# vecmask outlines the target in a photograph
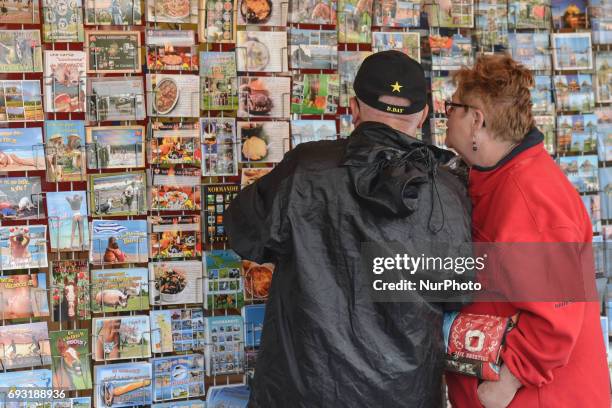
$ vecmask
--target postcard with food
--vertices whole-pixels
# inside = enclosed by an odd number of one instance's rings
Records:
[[[196,0],[146,0],[147,14],[147,21],[155,23],[176,23],[197,24],[198,22],[199,2]]]
[[[94,174],[90,176],[89,189],[90,187],[90,203],[91,215],[95,217],[99,217],[121,215],[145,215],[147,211],[146,192],[146,178],[144,172],[126,172],[120,173]]]
[[[145,149],[145,131],[143,126],[111,126],[107,127],[86,127],[87,156],[87,167],[90,169],[111,169],[134,168],[144,167],[145,163],[144,151]]]
[[[199,117],[200,111],[199,101],[200,83],[200,77],[195,75],[152,74],[147,74],[147,80],[148,106],[147,111],[149,116],[162,117]]]
[[[49,316],[49,307],[46,294],[47,288],[46,273],[35,273],[33,274],[27,274],[9,275],[0,277],[0,319],[6,320],[32,318]]]
[[[538,113],[551,113],[555,110],[555,106],[553,102],[553,91],[551,77],[547,75],[535,75],[534,80],[535,84],[531,91],[532,111]]]
[[[464,66],[471,66],[473,63],[474,55],[471,38],[463,36],[460,34],[455,34],[451,37],[441,36],[430,36],[429,40],[432,56],[432,69],[437,70],[448,71],[461,69]]]
[[[289,119],[291,111],[290,106],[291,86],[290,88],[291,77],[249,77],[238,77],[239,90],[238,88],[239,100],[238,117],[265,118]]]
[[[9,226],[0,227],[0,263],[2,270],[8,270],[32,268],[44,268],[48,266],[47,259],[47,225],[23,225],[21,226]]]
[[[92,353],[94,361],[108,361],[133,358],[147,358],[151,356],[150,347],[150,325],[148,316],[144,315],[140,316],[120,316],[104,318],[93,318],[92,323]]]
[[[152,349],[153,353],[163,353],[172,352],[204,350],[204,312],[202,308],[183,308],[177,309],[151,310],[150,314],[152,337]]]
[[[372,48],[374,52],[379,52],[389,50],[397,50],[402,52],[419,62],[421,61],[420,54],[421,45],[420,44],[420,34],[417,32],[374,32],[373,37]]]
[[[238,20],[237,24],[242,26],[246,25],[273,26],[286,26],[287,22],[288,8],[289,7],[288,2],[284,2],[280,0],[238,0]]]
[[[48,388],[52,388],[52,372],[48,369],[35,369],[33,370],[5,372],[0,373],[0,387],[15,387],[17,386],[31,388],[29,387]]]
[[[95,265],[138,263],[146,263],[148,260],[148,245],[146,220],[93,220],[91,224],[92,247],[90,251],[90,262]]]
[[[63,260],[51,262],[51,303],[54,321],[64,321],[87,320],[90,316],[90,290],[89,269],[87,261],[79,260]]]
[[[550,42],[548,33],[539,32],[535,33],[509,33],[509,42],[510,46],[509,51],[514,59],[531,70],[548,71],[552,69],[551,61]]]
[[[86,180],[85,130],[84,121],[74,120],[49,120],[44,122],[46,143],[45,146],[45,160],[47,169],[46,173],[47,181],[52,182],[79,181]]]
[[[151,360],[153,368],[153,401],[165,401],[185,398],[205,396],[205,362],[203,354],[188,354],[185,355],[155,358]]]
[[[372,42],[371,33],[372,17],[373,11],[372,2],[355,0],[338,0],[338,37],[340,43],[364,43],[368,44]]]
[[[553,63],[555,70],[590,70],[593,66],[591,44],[591,33],[554,33],[551,35],[553,51]]]
[[[200,119],[200,127],[202,134],[202,156],[204,160],[202,167],[202,175],[206,177],[225,176],[234,176],[238,174],[238,154],[236,128],[236,122],[234,118],[212,117]]]
[[[39,80],[8,80],[4,81],[0,81],[0,123],[5,122],[44,121],[44,116],[41,89]]]
[[[149,163],[162,166],[180,164],[200,167],[202,156],[200,134],[198,123],[171,123],[151,122],[152,134],[148,150],[149,154]]]
[[[603,107],[595,110],[595,114],[597,118],[598,153],[600,161],[607,162],[612,160],[612,108],[608,107]]]
[[[596,67],[596,100],[600,103],[608,103],[612,102],[612,52],[602,52],[595,55]]]
[[[290,1],[289,5],[288,22],[298,24],[335,25],[337,20],[336,11],[336,1],[328,0],[324,0],[320,1],[316,0],[306,0],[304,1]]]
[[[0,30],[0,73],[10,73],[43,72],[42,59],[42,51],[40,34],[40,30]]]
[[[142,17],[141,2],[134,0],[86,0],[85,7],[85,24],[98,26],[103,25],[121,26],[130,25],[142,25]]]
[[[555,136],[556,132],[555,117],[551,115],[544,115],[540,116],[534,116],[534,120],[537,128],[544,134],[544,147],[550,155],[554,155],[556,151],[556,140]]]
[[[177,258],[190,258],[202,255],[202,248],[201,221],[199,215],[183,215],[179,216],[152,216],[148,218],[148,223],[150,230],[150,257],[154,260],[163,260]]]
[[[237,61],[237,70],[241,72],[286,72],[288,69],[287,36],[287,32],[255,31],[239,31],[237,34],[236,55]]]
[[[169,261],[167,262],[157,262],[149,263],[149,276],[151,295],[150,300],[152,305],[166,305],[192,303],[202,303],[202,262],[198,261]]]
[[[136,31],[87,31],[85,34],[86,41],[84,46],[87,51],[87,73],[141,73],[140,32]]]
[[[87,120],[96,122],[113,121],[143,120],[146,116],[144,92],[142,77],[98,77],[87,79],[87,94],[88,98],[87,115]]]
[[[151,408],[206,408],[206,402],[202,400],[197,400],[193,399],[195,400],[179,401],[153,404]]]
[[[587,0],[552,0],[551,5],[553,24],[554,30],[565,29],[571,29],[573,30],[586,28],[586,20]]]
[[[337,140],[337,134],[335,120],[293,120],[291,123],[291,147],[294,148],[302,143],[325,140]]]
[[[553,77],[556,100],[556,105],[557,111],[569,111],[592,112],[595,106],[595,97],[591,74],[575,74],[573,75],[557,75]]]
[[[235,52],[214,52],[202,51],[200,55],[201,97],[201,110],[236,110],[238,106],[238,101],[236,81],[236,57]]]
[[[197,70],[199,65],[197,49],[195,45],[195,36],[194,31],[186,30],[161,30],[147,29],[146,34],[147,67],[150,70],[192,71]]]
[[[0,179],[0,219],[18,219],[22,220],[37,219],[41,219],[45,217],[44,211],[42,205],[41,181],[39,177],[4,177]]]
[[[450,0],[450,7],[448,10],[444,10],[439,6],[437,2],[433,2],[428,11],[429,23],[430,27],[459,28],[472,28],[474,24],[474,0]]]
[[[487,0],[476,2],[475,8],[475,31],[476,43],[484,49],[492,51],[497,47],[508,48],[508,12],[506,0]]]
[[[557,116],[557,151],[560,153],[592,153],[597,151],[597,135],[598,119],[595,114],[585,114],[583,115],[561,115]]]
[[[92,285],[91,296],[92,312],[97,313],[124,312],[149,309],[149,299],[148,270],[145,268],[121,268],[119,269],[95,269],[91,271],[91,279]]]
[[[291,28],[289,32],[289,54],[290,64],[292,69],[332,69],[334,70],[338,68],[338,53],[337,49],[338,43],[338,35],[336,30],[312,30]]]
[[[277,163],[281,161],[284,155],[289,149],[289,122],[237,122],[238,136],[240,141],[241,157],[240,162],[245,163]]]
[[[355,96],[353,88],[353,83],[357,72],[361,64],[366,57],[373,53],[370,51],[338,51],[338,72],[340,79],[340,107],[349,107],[349,99]]]
[[[34,0],[30,2],[23,2],[19,0],[8,0],[3,2],[3,7],[0,11],[0,23],[5,24],[7,23],[12,24],[40,24],[39,0]]]
[[[10,128],[0,129],[0,171],[12,171],[45,170],[45,165],[44,152],[42,142],[42,128],[38,127],[34,128],[27,128]]]
[[[412,27],[417,27],[420,25],[421,5],[421,1],[401,0],[382,0],[373,3],[373,25],[384,27],[399,27],[403,28]]]
[[[79,330],[65,330],[50,332],[51,351],[53,374],[53,388],[65,390],[81,390],[90,389],[92,385],[89,350],[89,333],[87,329],[81,329]]]
[[[205,280],[204,285],[205,299],[204,306],[207,310],[222,309],[240,309],[244,304],[244,300],[241,258],[232,250],[213,250],[205,252]]]
[[[86,251],[89,247],[88,214],[86,191],[64,191],[62,192],[46,192],[49,225],[50,245],[52,251]]]
[[[291,107],[291,113],[297,114],[316,115],[336,114],[339,103],[339,76],[336,74],[294,74],[292,84]]]
[[[31,323],[0,326],[0,362],[3,370],[19,368],[44,366],[51,364],[51,356],[48,331],[47,322]]]
[[[52,43],[59,42],[84,42],[84,35],[82,11],[82,0],[74,0],[67,2],[64,0],[43,0],[43,41]]]
[[[219,375],[238,374],[244,372],[244,338],[243,321],[241,316],[213,316],[205,318],[206,344],[206,371],[207,375]]]
[[[201,190],[200,186],[201,172],[199,168],[169,168],[153,167],[150,171],[149,181],[151,181],[150,194],[150,200],[151,210],[156,211],[195,211],[201,209]]]
[[[240,190],[240,185],[236,184],[210,184],[203,186],[205,203],[205,239],[207,243],[211,243],[227,242],[228,240],[223,223],[225,211],[232,200],[236,197]]]
[[[549,29],[551,20],[550,5],[550,0],[510,0],[508,3],[508,20],[510,29]]]
[[[273,168],[271,167],[244,167],[241,171],[240,190],[252,184],[262,177],[269,173]],[[225,234],[224,231],[223,229],[223,234]]]
[[[94,380],[95,388],[94,393],[95,407],[100,408],[118,408],[136,406],[145,406],[151,403],[151,385],[152,379],[151,364],[148,362],[133,362],[129,363],[100,365],[94,367]]]
[[[584,156],[563,156],[558,158],[559,165],[569,180],[580,193],[598,192],[599,186],[597,163],[597,155],[586,155]]]
[[[45,106],[46,112],[85,112],[86,68],[85,57],[85,53],[81,51],[60,51],[46,50],[44,54],[45,59],[44,74]]]
[[[264,301],[268,299],[273,273],[275,269],[275,265],[272,263],[259,264],[255,262],[247,260],[242,260],[243,273],[244,279],[244,289],[245,301],[253,302],[254,301]]]
[[[206,3],[206,9],[200,9],[198,24],[199,29],[198,34],[200,42],[215,43],[234,43],[236,38],[236,2],[232,0],[208,0]]]

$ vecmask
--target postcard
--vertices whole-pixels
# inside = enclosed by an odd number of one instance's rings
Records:
[[[420,54],[420,34],[417,32],[373,32],[373,39],[372,50],[375,52],[379,52],[389,50],[397,50],[402,52],[419,62],[421,61]]]
[[[253,304],[242,307],[242,316],[244,320],[245,328],[245,349],[255,349],[259,348],[261,340],[261,335],[263,328],[265,313],[265,304]]]
[[[508,3],[508,21],[510,29],[549,29],[551,16],[550,15],[550,0],[510,0]]]
[[[592,112],[595,104],[595,99],[591,74],[576,74],[572,75],[556,75],[553,77],[556,97],[556,105],[557,111],[567,111]]]
[[[236,129],[236,122],[234,118],[212,117],[200,119],[200,127],[202,134],[202,156],[204,160],[202,167],[202,175],[205,177],[222,176],[234,176],[238,174],[238,157]]]
[[[317,1],[315,0],[307,0],[303,1],[289,1],[289,11],[287,19],[289,23],[302,24],[335,25],[337,20],[336,15],[336,1],[328,0]]]
[[[366,57],[373,53],[370,51],[340,51],[338,54],[338,72],[340,80],[340,107],[349,107],[349,99],[355,96],[353,88],[353,83],[357,72],[361,64]]]
[[[0,227],[0,263],[2,270],[9,270],[31,268],[44,268],[48,266],[46,246],[47,238],[47,225],[25,225],[23,226]]]
[[[201,173],[200,169],[194,168],[168,168],[154,167],[149,170],[151,184],[150,191],[150,209],[154,211],[193,211],[201,209],[201,189],[200,185],[201,177]]]
[[[339,76],[336,74],[294,74],[292,83],[291,106],[291,113],[302,114],[323,115],[328,114],[332,115],[336,114],[339,103]]]
[[[87,167],[90,169],[110,169],[133,168],[145,167],[144,149],[145,130],[143,126],[109,126],[107,127],[86,127],[87,156]]]
[[[598,155],[600,160],[605,162],[612,161],[612,108],[608,107],[604,107],[595,110],[595,114],[597,118]]]
[[[538,113],[552,113],[555,108],[553,101],[553,90],[550,76],[546,75],[534,75],[534,80],[535,84],[531,91],[532,111]]]
[[[551,36],[552,40],[553,54],[553,63],[555,70],[588,70],[592,69],[593,65],[591,47],[591,33],[553,33]]]
[[[51,302],[53,313],[53,321],[64,321],[87,320],[90,316],[90,304],[89,267],[87,261],[77,260],[62,260],[51,262]]]
[[[267,0],[264,2],[259,2],[255,0],[238,0],[238,4],[237,6],[239,11],[237,24],[242,26],[246,25],[269,26],[287,26],[287,19],[289,2],[283,2],[280,0]]]
[[[237,125],[241,151],[241,157],[240,162],[245,163],[276,163],[281,161],[284,155],[289,149],[289,122],[271,122],[238,122]]]
[[[286,72],[288,68],[287,39],[287,32],[255,31],[239,31],[237,34],[236,55],[237,61],[237,70],[241,72]]]
[[[121,268],[119,269],[95,269],[91,271],[91,280],[92,284],[91,295],[92,312],[97,313],[124,312],[149,309],[149,295],[148,272],[147,268]]]
[[[42,128],[38,127],[34,128],[27,128],[10,128],[0,129],[0,171],[13,171],[44,170],[45,166],[44,153],[42,141]]]
[[[201,163],[202,152],[199,127],[197,123],[173,123],[151,122],[152,134],[150,142],[150,149],[148,149],[150,164],[165,165],[184,164],[199,167]]]
[[[0,365],[3,370],[19,368],[43,366],[51,364],[51,357],[47,322],[31,323],[0,326]]]
[[[602,218],[608,220],[612,218],[612,167],[604,167],[599,169],[599,177],[601,188],[601,197],[600,201],[602,214]],[[605,229],[609,229],[609,226],[604,227],[604,232],[606,232]]]
[[[289,119],[290,115],[291,77],[262,77],[248,76],[248,77],[238,77],[238,85],[239,105],[237,117],[266,118]]]
[[[201,110],[236,110],[238,106],[236,62],[236,56],[235,52],[206,52],[202,51],[200,55],[201,97]]]
[[[0,82],[0,123],[5,122],[42,121],[44,120],[42,97],[39,80],[6,80]]]
[[[250,302],[255,301],[263,301],[267,300],[272,280],[272,276],[275,269],[275,264],[269,263],[259,264],[255,262],[247,260],[242,260],[243,273],[244,279],[244,288],[245,300]]]
[[[162,403],[152,404],[152,408],[206,408],[206,402],[202,400],[188,400],[186,401],[178,401],[174,402]]]
[[[248,385],[239,384],[241,385],[235,385],[213,386],[209,388],[207,400],[207,408],[222,408],[229,406],[236,408],[247,408],[250,392]]]
[[[50,245],[52,251],[87,251],[89,247],[88,215],[86,191],[65,191],[63,192],[46,192],[49,225]]]
[[[339,115],[339,122],[340,132],[339,134],[340,138],[348,138],[354,130],[353,118],[354,117],[350,114]]]
[[[202,7],[199,12],[198,29],[199,27],[198,35],[201,42],[214,43],[231,43],[235,42],[236,36],[236,22],[235,17],[237,13],[236,6],[236,2],[232,1],[218,0],[208,0],[206,3],[206,11]]]
[[[431,80],[431,88],[433,107],[433,112],[437,114],[445,114],[445,101],[451,100],[456,88],[453,81],[452,77],[448,76],[433,76]]]
[[[195,45],[195,36],[194,31],[186,30],[160,30],[146,29],[147,68],[150,70],[162,70],[189,71],[198,70],[198,56],[197,49]],[[148,0],[152,2],[156,0]]]
[[[43,0],[43,41],[52,43],[59,42],[84,42],[84,36],[82,10],[82,0],[72,0],[69,4],[63,0]],[[36,0],[35,4],[39,3]]]
[[[18,219],[22,220],[37,219],[41,219],[45,217],[44,211],[42,205],[41,181],[39,177],[4,177],[0,179],[0,219]]]
[[[241,276],[242,268],[241,258],[232,250],[213,250],[205,252],[206,259],[205,264],[205,275],[204,290],[206,299],[203,306],[208,310],[221,309],[240,309],[244,304],[243,281]]]
[[[611,15],[612,8],[610,4],[602,7],[594,7],[593,5],[594,1],[590,1],[591,6],[590,7],[591,16],[590,21],[591,25],[592,39],[594,44],[608,44],[612,43],[612,19],[607,16]],[[592,13],[598,13],[597,17]],[[597,10],[603,10],[600,12]]]
[[[42,408],[91,408],[91,397],[77,397],[79,398],[56,399],[52,400],[49,407],[39,407]],[[30,406],[25,408],[31,408]],[[34,408],[39,408],[37,407],[31,407]]]
[[[88,98],[87,119],[94,122],[111,121],[143,120],[146,116],[144,100],[144,91],[142,77],[98,77],[87,79],[87,94]]]
[[[595,68],[596,76],[596,99],[598,103],[608,103],[612,102],[612,52],[603,52],[595,54],[596,70]]]
[[[154,260],[162,260],[178,258],[189,258],[202,256],[202,244],[201,223],[199,215],[183,215],[181,216],[152,216],[148,218],[148,223],[150,230],[150,257]]]
[[[224,213],[232,200],[236,197],[240,190],[239,184],[209,184],[204,186],[205,212],[205,239],[207,243],[211,243],[227,242],[228,240],[223,223]],[[244,169],[243,172],[249,169]]]
[[[142,13],[140,1],[130,0],[86,0],[85,7],[85,24],[98,26],[103,25],[111,25],[115,26],[130,25],[142,25]]]
[[[52,388],[52,372],[48,369],[35,369],[33,370],[5,372],[0,372],[0,387],[6,388],[10,387],[37,388]]]
[[[475,18],[475,34],[477,44],[484,49],[488,49],[494,51],[496,47],[508,48],[508,13],[506,0],[487,0],[485,1],[478,1],[476,5]]]
[[[149,116],[164,117],[199,117],[200,111],[199,101],[200,83],[200,77],[195,75],[153,74],[147,74],[147,84],[148,102],[147,111]]]
[[[199,1],[195,0],[182,0],[178,1],[170,0],[146,0],[147,14],[147,21],[155,23],[177,23],[198,24]]]
[[[110,221],[102,220],[93,220],[91,224],[92,232],[92,248],[90,252],[90,262],[95,265],[112,264],[137,263],[146,263],[148,260],[148,250],[147,229],[146,220],[114,220]]]
[[[92,385],[89,350],[89,334],[87,329],[79,330],[63,330],[54,332],[50,332],[51,354],[53,371],[53,388],[65,390],[79,390],[90,389]]]
[[[164,353],[171,352],[203,350],[205,345],[204,338],[205,333],[204,328],[204,312],[202,308],[184,308],[177,309],[152,310],[150,314],[152,337],[152,349],[153,353]]]
[[[338,53],[337,49],[338,43],[338,35],[336,30],[311,30],[291,28],[289,32],[289,54],[290,64],[292,69],[330,69],[335,70],[338,66]]]
[[[557,116],[557,153],[592,153],[597,151],[597,118],[595,114],[586,114],[584,115],[561,115]]]
[[[17,0],[9,0],[4,2],[3,3],[3,8],[0,13],[0,23],[5,24],[40,24],[39,0],[34,0],[31,2],[24,2]]]
[[[42,59],[42,51],[40,34],[40,30],[0,30],[0,73],[12,73],[39,72],[43,72]]]
[[[435,146],[446,149],[448,147],[445,145],[447,130],[447,118],[443,117],[434,117],[431,124],[431,130],[432,144]]]
[[[537,127],[544,135],[544,146],[546,150],[550,155],[554,155],[556,151],[555,135],[556,131],[555,118],[554,116],[534,116],[534,120]]]
[[[325,140],[337,140],[337,134],[335,120],[293,120],[291,123],[291,146],[294,148],[302,143]]]
[[[40,317],[45,317],[49,316],[49,307],[46,294],[47,282],[45,273],[36,273],[32,274],[28,274],[8,275],[0,277],[0,319],[5,320],[20,319]]]
[[[599,189],[599,185],[597,167],[597,155],[586,155],[584,156],[563,156],[558,159],[560,167],[577,190],[581,193],[597,192]]]
[[[141,316],[122,316],[103,318],[92,318],[92,353],[94,361],[108,361],[133,358],[147,358],[151,356],[150,347],[150,325],[148,316],[145,315]]]
[[[552,0],[552,12],[553,26],[555,30],[565,29],[569,29],[573,30],[586,28],[586,18],[587,0]]]
[[[460,69],[464,66],[472,66],[474,59],[471,37],[465,37],[460,34],[455,34],[451,37],[441,36],[430,36],[429,40],[432,56],[432,70],[456,70]]]
[[[119,215],[145,215],[147,211],[146,192],[146,181],[145,172],[139,172],[112,173],[102,174],[94,174],[90,176],[89,189],[90,187],[90,201],[91,215],[95,217],[99,217]]]
[[[421,1],[405,0],[383,0],[374,2],[373,9],[373,20],[372,24],[375,26],[405,28],[420,26],[421,5]]]
[[[47,50],[43,52],[45,59],[44,72],[45,108],[46,112],[85,112],[86,67],[85,58],[85,53],[81,51],[57,51]]]
[[[203,354],[187,354],[187,355],[153,358],[151,361],[153,368],[153,401],[163,401],[186,398],[204,396],[205,394],[205,362]]]
[[[85,48],[87,51],[87,73],[141,73],[140,32],[136,31],[87,31],[85,34]]]
[[[356,0],[338,0],[338,12],[337,16],[338,24],[338,39],[340,43],[372,43],[371,32],[373,8],[372,6],[373,2],[364,2]]]
[[[524,65],[531,70],[547,71],[551,70],[550,48],[549,33],[509,33],[510,52],[513,58],[518,62]]]
[[[131,362],[131,363],[100,365],[94,367],[94,384],[96,384],[94,392],[95,404],[96,408],[115,408],[135,406],[144,406],[151,403],[151,386],[152,378],[151,363],[147,362]]]
[[[220,316],[216,317],[206,317],[204,321],[206,334],[206,369],[207,375],[218,375],[239,374],[244,371],[244,338],[243,321],[241,316]]]
[[[244,167],[241,171],[241,177],[240,190],[254,183],[259,179],[269,173],[274,168],[270,167],[251,167],[253,168]],[[225,237],[224,228],[222,231]],[[219,231],[216,227],[215,231],[217,232]]]
[[[86,180],[85,132],[84,121],[70,120],[49,120],[44,123],[45,129],[46,141],[45,148],[46,174],[48,182],[81,181]]]
[[[202,303],[202,261],[169,261],[167,262],[155,262],[149,263],[149,279],[151,287],[151,295],[150,299],[151,305],[166,305],[192,303]]]
[[[450,3],[450,9],[446,11],[441,9],[435,1],[428,10],[429,24],[432,27],[459,28],[472,28],[474,24],[474,0],[452,0]]]
[[[601,232],[602,226],[601,219],[602,215],[601,208],[601,197],[598,195],[581,195],[582,202],[587,211],[589,218],[591,221],[593,232],[597,233]]]

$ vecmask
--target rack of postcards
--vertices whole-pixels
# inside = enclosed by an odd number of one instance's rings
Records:
[[[433,2],[382,0],[41,0],[0,0],[0,380],[0,388],[31,386],[32,394],[16,406],[65,408],[149,406],[164,407],[245,406],[255,362],[274,265],[242,260],[228,245],[223,223],[224,211],[238,191],[269,172],[288,150],[303,142],[346,138],[353,129],[349,106],[354,76],[362,60],[372,52],[398,48],[422,63],[431,81],[431,117],[419,136],[443,146],[446,129],[444,101],[453,95],[452,71],[473,63],[477,54],[507,50],[536,74],[532,105],[548,149],[580,192],[591,215],[599,251],[598,278],[612,314],[612,287],[605,291],[612,257],[604,246],[612,237],[612,129],[609,118],[612,99],[612,4],[608,1],[451,1],[451,10],[442,10]],[[0,407],[10,399],[1,391]]]

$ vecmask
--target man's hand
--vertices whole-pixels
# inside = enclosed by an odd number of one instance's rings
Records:
[[[503,365],[500,372],[500,377],[499,381],[485,381],[477,388],[478,396],[480,401],[485,408],[504,408],[508,406],[514,398],[515,394],[522,385],[510,371],[505,364]]]

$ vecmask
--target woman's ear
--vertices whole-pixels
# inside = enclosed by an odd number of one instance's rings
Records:
[[[485,123],[484,114],[481,109],[470,109],[473,113],[473,123],[476,129],[477,130],[478,130],[485,127]]]

